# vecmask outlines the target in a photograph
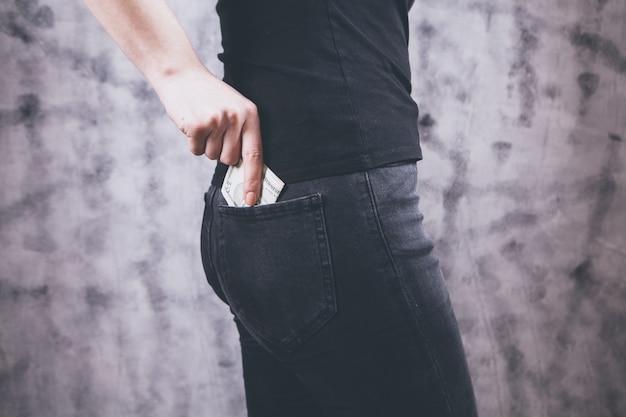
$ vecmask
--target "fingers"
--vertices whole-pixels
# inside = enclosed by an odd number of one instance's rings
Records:
[[[261,143],[260,124],[256,110],[253,116],[249,117],[243,126],[241,138],[241,153],[243,162],[244,174],[244,187],[245,203],[250,206],[255,205],[260,196],[261,182],[263,167],[262,142]]]
[[[168,113],[173,120],[178,120],[177,125],[182,132],[187,135],[190,151],[196,155],[205,155],[212,160],[219,160],[228,165],[235,165],[242,161],[244,172],[244,189],[245,203],[250,206],[255,205],[261,194],[263,163],[261,136],[258,110],[254,104],[242,96],[229,86],[220,81],[218,85],[219,94],[205,94],[216,97],[215,102],[208,102],[204,101],[194,106],[185,106],[188,111],[183,117],[177,117],[173,111]]]
[[[191,118],[184,120],[180,123],[179,128],[188,138],[189,150],[195,155],[201,155],[205,154],[211,159],[215,159],[221,153],[221,141],[210,140],[212,136],[217,136],[217,129],[221,123],[214,117],[212,117],[206,121],[196,121]]]
[[[229,165],[237,165],[242,158],[241,149],[243,126],[247,119],[254,119],[251,124],[258,126],[256,107],[253,111],[242,111],[243,117],[239,113],[226,111],[218,117],[212,117],[207,123],[197,124],[193,127],[181,128],[180,130],[188,136],[189,149],[195,155],[203,155],[212,160],[218,160],[223,163]]]
[[[195,155],[205,155],[208,159],[217,160],[229,165],[237,164],[240,158],[240,138],[241,124],[234,122],[226,122],[227,118],[223,116],[217,120],[214,116],[206,123],[198,125],[198,127],[185,130],[181,129],[188,137],[189,150]]]
[[[241,158],[241,151],[242,129],[243,127],[236,116],[231,116],[229,122],[229,127],[223,135],[222,140],[221,151],[219,156],[219,160],[226,165],[237,165]]]

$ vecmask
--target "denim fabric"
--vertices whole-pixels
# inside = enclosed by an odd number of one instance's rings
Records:
[[[212,186],[207,193],[202,236],[202,255],[207,279],[219,297],[230,305],[240,334],[249,416],[424,417],[472,417],[477,416],[471,383],[455,318],[431,240],[423,231],[416,190],[416,164],[399,164],[356,173],[288,184],[276,204],[243,208],[228,207],[217,186]]]
[[[232,309],[237,312],[237,317],[263,339],[288,351],[292,351],[313,334],[336,313],[334,284],[323,213],[322,198],[319,193],[308,196],[242,210],[236,207],[218,206],[220,220],[218,229],[220,258],[223,272],[222,285]]]

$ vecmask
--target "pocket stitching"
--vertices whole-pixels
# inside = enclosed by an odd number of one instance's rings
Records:
[[[272,218],[279,214],[293,214],[306,211],[311,208],[316,209],[321,208],[322,204],[321,193],[314,194],[290,200],[276,202],[276,203],[247,207],[237,207],[226,205],[222,205],[218,207],[220,214],[231,217],[249,218],[260,219],[268,217]]]
[[[233,274],[230,264],[226,259],[224,247],[225,243],[223,222],[220,220],[219,231],[220,259],[224,277],[222,286],[228,296],[231,306],[243,323],[248,323],[249,331],[270,342],[279,345],[289,352],[294,350],[315,333],[328,321],[333,317],[337,310],[330,247],[326,230],[321,193],[320,193],[268,205],[242,208],[227,206],[219,206],[219,216],[237,218],[242,221],[271,219],[275,219],[281,214],[297,214],[301,212],[308,212],[312,217],[311,225],[315,228],[315,246],[318,252],[320,272],[320,279],[322,286],[324,305],[319,308],[304,321],[298,328],[286,335],[281,336],[275,331],[269,328],[263,323],[248,315],[245,310],[233,295],[228,280]]]

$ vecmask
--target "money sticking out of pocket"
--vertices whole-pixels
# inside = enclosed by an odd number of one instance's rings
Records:
[[[227,202],[230,206],[243,207],[247,206],[245,202],[245,197],[243,193],[244,171],[241,160],[238,165],[233,166],[229,166],[225,176],[221,190],[222,194]],[[255,205],[269,204],[276,202],[284,186],[284,182],[265,165],[263,166],[261,194]]]

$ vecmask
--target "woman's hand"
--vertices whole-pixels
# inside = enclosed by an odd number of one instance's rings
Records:
[[[121,49],[144,75],[156,90],[169,115],[179,128],[189,139],[189,147],[194,154],[201,155],[232,165],[243,159],[244,173],[244,192],[246,204],[254,206],[260,194],[263,160],[258,113],[255,105],[232,88],[211,74],[201,62],[166,0],[83,0]]]
[[[169,75],[153,84],[169,116],[180,130],[188,137],[189,149],[195,155],[205,155],[212,160],[218,160],[227,165],[236,165],[243,159],[244,175],[244,192],[246,204],[254,206],[260,194],[261,178],[263,165],[262,148],[259,119],[257,109],[253,103],[227,84],[217,78],[207,70],[196,69]]]

